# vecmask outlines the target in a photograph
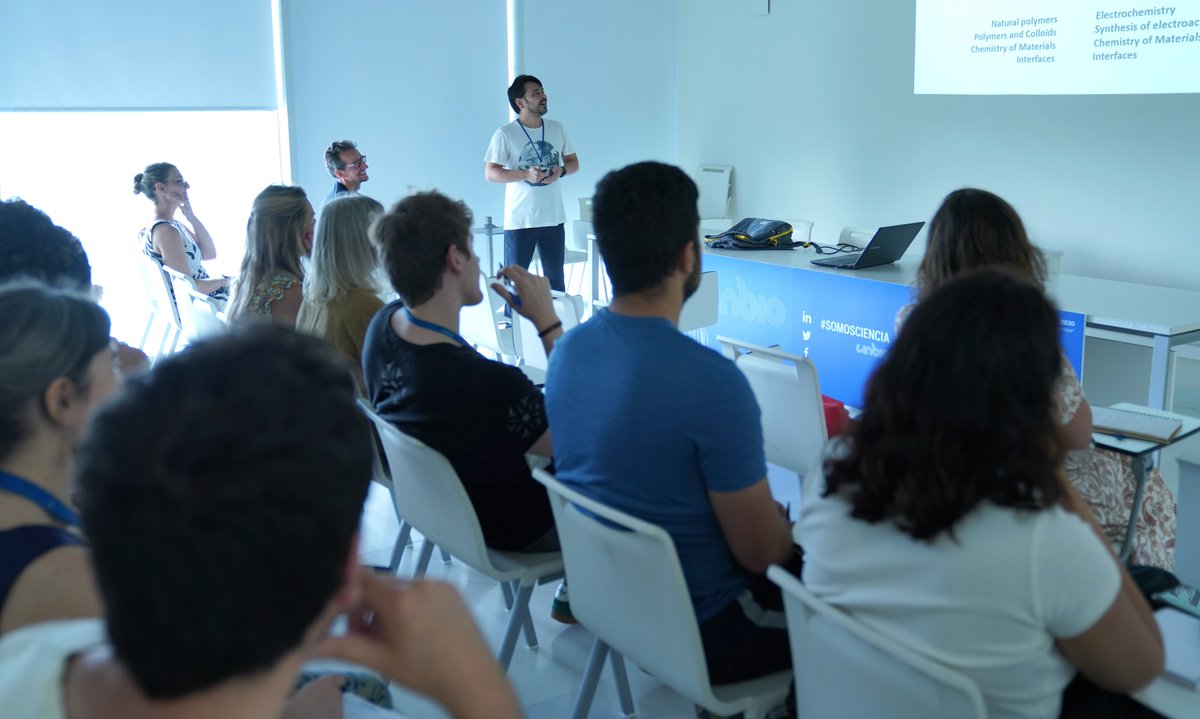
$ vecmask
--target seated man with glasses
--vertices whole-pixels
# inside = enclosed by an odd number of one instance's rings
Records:
[[[369,180],[367,158],[358,151],[354,142],[348,140],[334,141],[324,153],[326,167],[336,181],[333,187],[323,200],[322,206],[333,198],[342,194],[359,192],[361,185]]]

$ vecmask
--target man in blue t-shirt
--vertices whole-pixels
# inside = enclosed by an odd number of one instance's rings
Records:
[[[553,435],[558,478],[592,497],[664,527],[675,542],[700,626],[711,680],[715,683],[739,681],[791,666],[788,639],[777,588],[761,577],[770,564],[784,564],[798,570],[801,557],[791,541],[790,527],[771,495],[767,481],[759,409],[748,383],[733,363],[677,331],[682,303],[698,287],[701,263],[696,186],[683,171],[668,165],[646,161],[608,174],[598,186],[594,199],[594,222],[598,245],[612,282],[614,298],[610,307],[562,338],[550,359],[546,407]]]

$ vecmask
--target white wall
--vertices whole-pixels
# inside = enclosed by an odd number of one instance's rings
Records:
[[[533,74],[543,81],[549,98],[549,116],[564,123],[581,159],[580,173],[564,180],[563,193],[568,218],[578,218],[577,198],[592,196],[596,182],[607,172],[644,159],[676,163],[677,126],[675,0],[517,0],[521,13],[524,65],[517,71]]]
[[[817,242],[834,242],[841,226],[890,224],[930,218],[945,193],[968,184],[991,190],[1008,199],[1022,215],[1036,243],[1065,251],[1062,272],[1200,290],[1200,182],[1196,181],[1200,158],[1200,95],[1036,97],[913,96],[913,0],[773,1],[769,16],[753,17],[744,0],[687,0],[677,4],[680,163],[689,170],[705,162],[734,165],[737,216],[803,217],[817,221],[813,236]]]
[[[323,150],[334,140],[351,139],[368,158],[370,179],[361,190],[389,207],[404,195],[408,187],[439,190],[468,204],[481,224],[486,215],[501,216],[503,194],[483,179],[483,156],[494,129],[506,121],[507,44],[504,0],[415,1],[411,0],[354,0],[348,3],[325,0],[284,0],[284,45],[294,182],[304,187],[317,207],[334,182],[323,165]]]
[[[494,129],[508,121],[506,0],[460,0],[455,2],[363,0],[338,4],[321,0],[284,0],[285,60],[294,176],[316,205],[333,184],[322,163],[322,152],[333,139],[351,138],[368,157],[371,178],[362,191],[391,206],[409,187],[437,189],[468,202],[480,225],[488,214],[502,222],[504,187],[483,180],[483,155]],[[676,148],[675,0],[614,0],[602,3],[579,0],[520,0],[524,65],[518,70],[539,76],[550,97],[550,117],[564,122],[581,159],[581,173],[567,179],[563,187],[568,217],[577,217],[576,197],[591,196],[596,181],[607,171],[644,158],[674,161]]]

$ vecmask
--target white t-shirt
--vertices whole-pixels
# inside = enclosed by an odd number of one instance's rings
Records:
[[[943,532],[931,543],[915,540],[888,521],[872,524],[850,517],[848,504],[839,497],[821,498],[825,482],[820,466],[815,466],[806,479],[799,523],[805,554],[803,582],[818,597],[933,660],[967,674],[979,684],[992,719],[1058,716],[1062,692],[1076,671],[1054,648],[1055,637],[1072,638],[1091,628],[1114,603],[1121,579],[1113,558],[1082,519],[1058,507],[1036,512],[1022,512],[989,504],[977,508],[953,527],[955,539]]]
[[[35,624],[6,634],[0,640],[0,704],[6,717],[36,717],[40,719],[62,719],[66,716],[63,692],[63,681],[68,658],[106,641],[104,625],[100,619],[76,619]]]
[[[506,169],[525,170],[534,166],[550,169],[564,164],[563,158],[576,153],[561,123],[543,118],[543,126],[539,128],[525,128],[517,119],[497,129],[493,135],[485,156],[485,162],[500,164]],[[525,181],[505,183],[505,212],[503,226],[507,229],[522,229],[555,226],[566,222],[561,193],[561,179],[547,185],[532,185]]]

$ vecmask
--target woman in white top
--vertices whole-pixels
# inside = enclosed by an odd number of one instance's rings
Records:
[[[990,717],[1050,718],[1059,715],[1063,691],[1077,671],[1107,692],[1127,693],[1146,685],[1163,670],[1162,640],[1149,608],[1063,470],[1063,451],[1054,406],[1054,387],[1060,373],[1057,314],[1038,287],[1003,271],[991,270],[952,279],[922,299],[868,384],[863,415],[807,479],[799,524],[807,558],[802,579],[814,594],[933,660],[965,673],[980,685]],[[1118,695],[1104,701],[1133,702]]]
[[[149,165],[134,177],[134,193],[144,195],[154,203],[154,219],[139,233],[143,250],[164,265],[192,277],[198,290],[222,302],[229,298],[229,277],[210,278],[201,261],[214,259],[217,254],[215,245],[209,232],[195,214],[188,196],[189,184],[184,180],[180,171],[171,163],[161,162]],[[181,211],[187,225],[177,219],[176,214]]]

